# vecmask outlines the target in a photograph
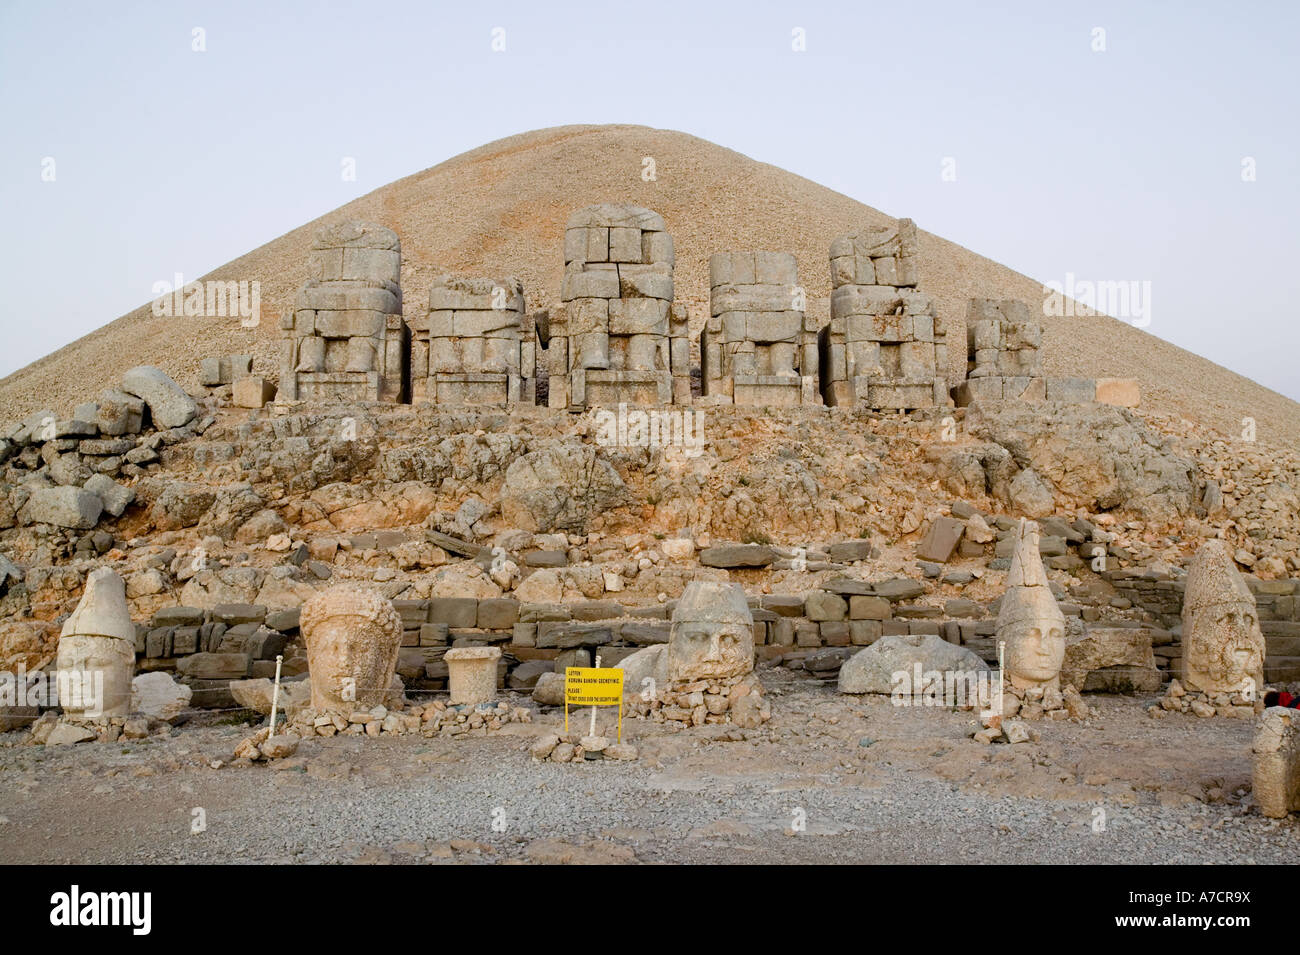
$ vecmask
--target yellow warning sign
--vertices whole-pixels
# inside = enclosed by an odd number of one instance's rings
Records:
[[[621,744],[622,693],[624,672],[618,668],[602,668],[598,666],[593,668],[575,667],[566,667],[565,702],[565,732],[568,733],[569,706],[592,706],[590,735],[595,735],[596,715],[595,706],[619,705],[618,718],[618,739]]]
[[[587,706],[618,705],[622,703],[623,670],[615,668],[599,668],[567,667],[566,672],[565,699],[567,706]]]

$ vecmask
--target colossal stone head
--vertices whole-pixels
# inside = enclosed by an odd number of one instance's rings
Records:
[[[383,703],[389,691],[394,674],[402,636],[401,619],[391,602],[376,592],[355,586],[339,585],[316,594],[301,607],[300,627],[307,648],[312,694],[311,704],[314,709],[344,712],[367,708]]]
[[[688,584],[673,613],[667,655],[667,674],[670,681],[718,680],[741,676],[752,671],[754,662],[753,619],[742,587],[738,584],[696,581]]]
[[[99,568],[88,575],[82,599],[65,623],[59,640],[56,665],[61,708],[71,716],[125,716],[130,710],[131,688],[135,659],[135,630],[126,601],[124,582],[109,568]]]
[[[996,626],[997,639],[1006,643],[1006,672],[1013,686],[1025,688],[1058,684],[1065,651],[1065,619],[1050,588],[1041,560],[1037,525],[1022,518],[1016,532],[1015,547]]]
[[[1186,583],[1183,611],[1183,640],[1185,648],[1185,682],[1189,687],[1208,693],[1253,692],[1262,689],[1265,646],[1254,597],[1237,569],[1227,543],[1210,539],[1199,548],[1191,563]]]

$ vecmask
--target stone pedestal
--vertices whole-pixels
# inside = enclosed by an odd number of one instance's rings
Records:
[[[462,647],[448,650],[443,659],[448,668],[451,705],[487,703],[495,698],[497,687],[497,670],[502,651],[497,647]]]
[[[1271,707],[1259,717],[1252,749],[1253,761],[1253,794],[1256,805],[1264,816],[1272,818],[1285,818],[1290,812],[1300,809],[1300,742],[1297,738],[1297,724],[1300,720],[1300,711],[1283,707]]]

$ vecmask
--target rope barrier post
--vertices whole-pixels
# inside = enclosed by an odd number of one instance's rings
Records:
[[[273,691],[272,704],[270,716],[270,731],[268,735],[274,735],[277,715],[278,699],[280,688],[281,669],[283,656],[277,654],[276,661],[275,679]]]
[[[591,708],[591,715],[589,736],[594,737],[596,734],[596,720],[597,708],[594,704]],[[602,659],[600,655],[596,655],[595,660],[595,666],[597,669],[601,668]]]

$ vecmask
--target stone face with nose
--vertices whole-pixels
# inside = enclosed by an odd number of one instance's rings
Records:
[[[741,676],[753,670],[753,618],[743,590],[738,584],[696,581],[688,584],[674,611],[668,648],[668,678],[673,681],[714,680]]]
[[[1189,567],[1183,607],[1183,639],[1185,650],[1185,683],[1189,688],[1208,693],[1254,691],[1263,688],[1263,665],[1265,646],[1254,598],[1240,573],[1225,542],[1211,539],[1200,546]]]
[[[1005,644],[1007,677],[1015,687],[1057,686],[1065,649],[1065,619],[1049,586],[1039,551],[1037,525],[1022,519],[1017,530],[1016,543],[1007,580],[1008,588],[1002,602],[997,621],[997,639]]]

